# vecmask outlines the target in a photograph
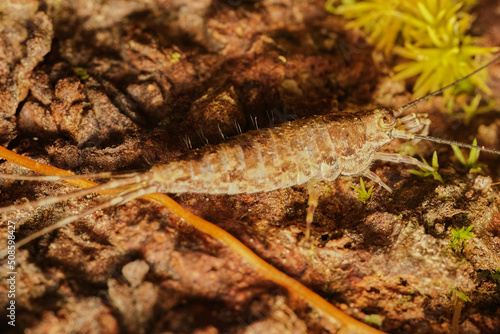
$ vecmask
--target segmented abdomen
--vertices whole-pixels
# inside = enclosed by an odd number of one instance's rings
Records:
[[[326,124],[322,116],[317,116],[311,118],[285,123],[273,128],[255,130],[232,138],[228,141],[214,146],[207,146],[191,152],[184,158],[153,168],[154,180],[158,182],[160,191],[171,193],[191,192],[196,193],[223,194],[250,193],[271,190],[303,184],[311,180],[333,180],[338,177],[340,173],[335,146],[335,138],[331,138]]]

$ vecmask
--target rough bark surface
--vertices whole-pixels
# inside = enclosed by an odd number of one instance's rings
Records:
[[[0,141],[10,149],[39,161],[80,173],[119,170],[143,169],[175,158],[188,150],[185,141],[194,147],[222,141],[220,131],[227,137],[244,131],[302,117],[350,109],[369,109],[377,105],[396,108],[412,100],[404,86],[389,80],[390,63],[374,58],[361,33],[344,29],[345,20],[325,13],[323,1],[126,0],[24,1],[5,0],[0,3]],[[396,140],[383,149],[390,152],[409,150],[427,157],[438,150],[443,184],[409,175],[407,166],[376,162],[371,169],[395,190],[392,194],[375,185],[371,200],[362,204],[350,186],[359,180],[342,178],[324,185],[312,230],[312,248],[300,246],[304,237],[308,195],[304,185],[263,193],[230,196],[180,195],[175,199],[194,213],[226,229],[272,265],[305,284],[350,315],[389,333],[450,333],[457,304],[453,297],[458,289],[471,299],[463,305],[459,318],[460,333],[497,333],[500,326],[500,287],[490,276],[490,271],[500,269],[500,230],[498,158],[483,153],[481,161],[487,164],[484,175],[463,171],[449,147],[422,142],[413,147]],[[43,237],[17,251],[16,328],[8,326],[5,316],[0,323],[0,332],[53,333],[335,333],[337,328],[278,287],[264,280],[228,248],[201,233],[154,203],[138,200],[90,216]],[[416,109],[430,114],[433,136],[470,143],[475,136],[485,146],[500,148],[500,121],[494,112],[481,115],[466,127],[458,118],[441,113],[439,98]],[[16,223],[18,239],[98,202],[99,195],[4,215],[0,229],[5,236],[7,219]],[[0,180],[2,206],[75,190],[66,185]],[[497,1],[484,1],[475,10],[478,17],[472,31],[490,45],[500,45],[500,24]],[[449,247],[452,229],[472,225],[475,235],[458,255]],[[5,311],[8,301],[5,262],[0,262],[0,308]],[[500,63],[490,67],[490,85],[498,102],[500,92]],[[4,161],[0,166],[1,173],[26,174],[24,169]]]

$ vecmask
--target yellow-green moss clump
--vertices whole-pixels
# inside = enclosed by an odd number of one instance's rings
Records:
[[[487,56],[500,49],[495,47],[483,47],[477,46],[477,38],[466,35],[474,18],[467,11],[475,4],[476,0],[389,0],[343,1],[343,5],[334,7],[335,0],[329,0],[325,6],[328,11],[353,20],[347,24],[347,28],[360,28],[367,34],[369,42],[387,55],[395,54],[410,60],[393,68],[397,73],[394,80],[402,80],[413,76],[419,75],[414,87],[414,97],[420,97],[451,83],[463,77],[479,67],[483,62],[480,56]],[[475,86],[488,94],[492,93],[485,83],[488,77],[485,71],[468,79],[469,83],[456,87],[453,95]]]

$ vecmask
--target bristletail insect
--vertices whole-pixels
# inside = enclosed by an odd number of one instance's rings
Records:
[[[413,101],[398,109],[379,108],[369,111],[360,111],[352,113],[320,115],[281,124],[273,128],[258,129],[234,137],[218,145],[209,145],[190,152],[185,157],[151,168],[148,172],[123,174],[118,178],[91,188],[27,203],[0,208],[0,213],[17,209],[27,209],[40,205],[47,205],[96,192],[119,188],[127,188],[121,194],[81,213],[64,219],[33,234],[17,243],[18,248],[45,234],[98,210],[117,205],[146,194],[158,192],[173,193],[237,194],[269,191],[307,183],[309,192],[306,239],[310,236],[310,227],[320,194],[315,189],[314,184],[320,181],[332,181],[341,176],[364,175],[390,192],[391,188],[369,169],[373,161],[378,160],[411,164],[429,170],[433,168],[412,157],[399,154],[378,152],[380,148],[394,139],[421,139],[443,144],[451,144],[467,148],[476,148],[483,151],[500,155],[500,151],[427,136],[430,122],[425,115],[412,114],[401,117],[404,111],[452,87],[499,60],[498,57],[459,80],[426,96]],[[83,178],[105,178],[116,177],[115,173],[99,173],[90,175],[60,176],[32,176],[0,175],[6,179],[48,181],[56,181]],[[2,250],[1,258],[7,254]]]

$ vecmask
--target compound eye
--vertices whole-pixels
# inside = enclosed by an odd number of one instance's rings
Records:
[[[385,114],[383,114],[378,120],[378,125],[380,129],[384,131],[391,130],[394,126],[396,122],[396,118],[392,115],[387,113]]]

